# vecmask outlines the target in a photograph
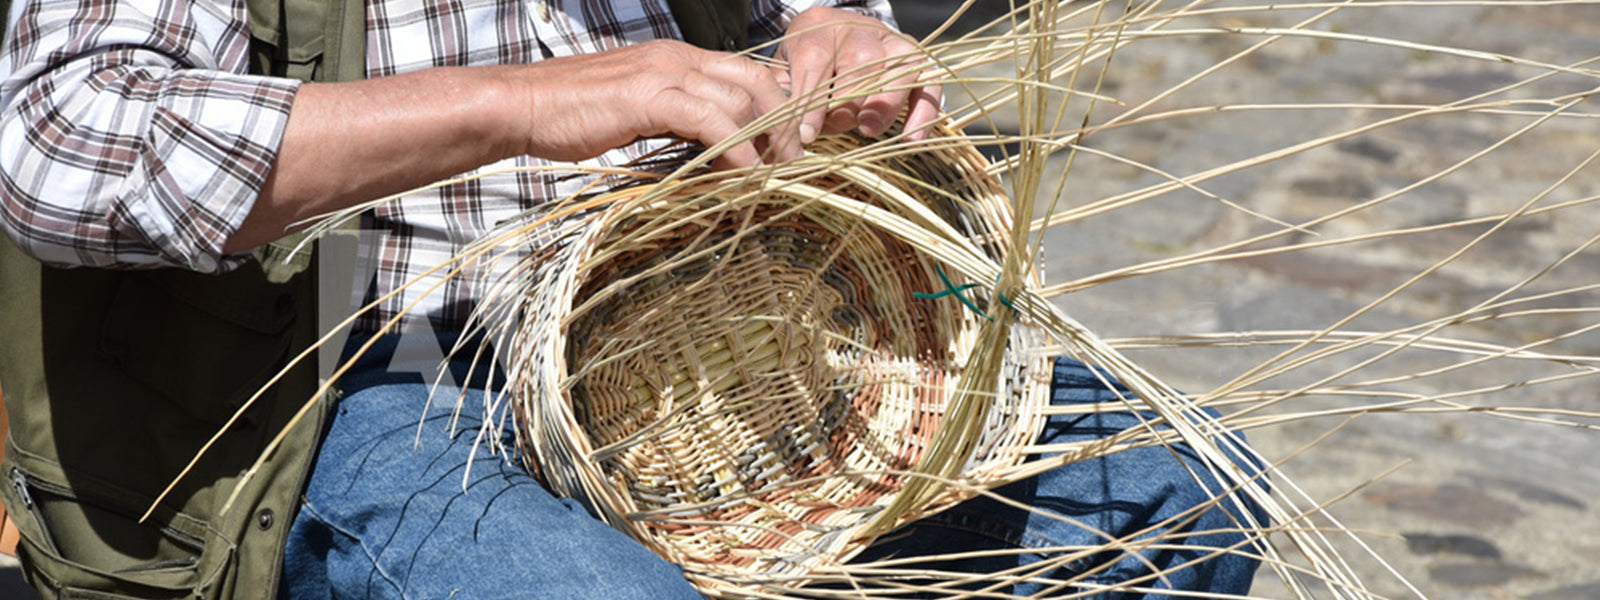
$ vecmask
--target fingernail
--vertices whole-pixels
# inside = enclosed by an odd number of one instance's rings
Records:
[[[803,122],[799,127],[799,131],[802,143],[807,144],[812,143],[818,136],[818,129],[814,126]]]
[[[862,133],[870,137],[875,137],[885,132],[887,128],[883,123],[882,118],[875,115],[868,116],[862,115],[860,122],[860,128]]]

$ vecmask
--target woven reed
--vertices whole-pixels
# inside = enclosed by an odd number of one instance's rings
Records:
[[[984,174],[985,160],[967,143],[934,143],[927,150],[876,159],[876,176],[921,202],[944,223],[927,231],[892,233],[861,213],[844,211],[768,181],[725,177],[615,191],[609,207],[567,229],[539,260],[533,288],[521,298],[521,319],[508,352],[522,361],[512,374],[522,453],[555,491],[585,500],[601,517],[682,566],[706,594],[724,595],[733,581],[791,580],[823,565],[837,565],[871,542],[863,533],[918,468],[941,431],[945,407],[960,385],[985,318],[951,295],[935,299],[914,297],[974,282],[961,279],[907,242],[907,236],[960,236],[998,264],[1011,217],[1000,185]],[[978,483],[1024,461],[1021,447],[1034,440],[1048,398],[1049,360],[1024,352],[1035,336],[1018,327],[962,478]],[[918,220],[875,195],[872,187],[820,167],[796,180]],[[964,499],[952,489],[895,519],[899,524]],[[822,157],[852,151],[863,140],[835,135],[809,148]],[[980,288],[964,295],[977,305],[987,297]]]

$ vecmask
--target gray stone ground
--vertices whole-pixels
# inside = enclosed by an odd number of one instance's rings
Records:
[[[1342,497],[1330,510],[1423,595],[1431,598],[1561,600],[1600,598],[1600,467],[1591,459],[1600,431],[1455,413],[1323,418],[1251,431],[1252,442],[1320,503]],[[1057,299],[1068,312],[1107,338],[1328,327],[1485,232],[1482,226],[1319,251],[1279,254],[1170,271],[1092,287]],[[1442,104],[1519,81],[1537,71],[1499,61],[1456,58],[1434,52],[1324,39],[1284,39],[1161,101],[1156,110],[1219,105],[1328,102]],[[1343,210],[1428,176],[1532,122],[1529,116],[1455,114],[1414,120],[1201,185],[1206,191],[1280,220],[1297,222]],[[1555,182],[1600,147],[1600,131],[1592,120],[1572,118],[1549,122],[1478,163],[1383,206],[1257,247],[1416,226],[1513,209]],[[1488,3],[1476,6],[1418,8],[1354,6],[1315,25],[1319,31],[1392,37],[1566,64],[1600,55],[1600,5],[1534,7]],[[1049,282],[1063,282],[1238,240],[1275,227],[1195,193],[1182,191],[1050,230],[1041,262]],[[1385,331],[1455,314],[1532,275],[1600,232],[1594,206],[1514,221],[1458,259],[1345,327]],[[1087,145],[1179,174],[1192,173],[1395,114],[1376,109],[1344,109],[1213,112],[1089,134]],[[1134,42],[1116,55],[1102,91],[1126,104],[1101,103],[1094,117],[1099,123],[1264,38],[1213,33]],[[1273,349],[1258,347],[1136,351],[1139,361],[1185,390],[1210,390],[1271,356]],[[1063,206],[1074,207],[1161,181],[1155,174],[1082,154],[1061,186]],[[1600,379],[1586,379],[1461,397],[1470,405],[1585,410],[1600,407]],[[1573,369],[1500,359],[1450,374],[1387,387],[1432,394],[1518,382]],[[1515,345],[1596,324],[1597,315],[1579,312],[1452,327],[1444,335]],[[1590,250],[1533,283],[1519,296],[1600,282],[1596,250]],[[1369,588],[1390,598],[1421,597],[1350,542],[1339,544]],[[1339,382],[1416,372],[1461,358],[1414,350],[1365,368]],[[1228,14],[1171,27],[1281,27],[1312,15],[1309,11]],[[1595,78],[1556,77],[1495,98],[1550,97],[1593,89]],[[1600,194],[1600,167],[1587,167],[1550,195],[1546,203]],[[1332,358],[1266,385],[1277,389],[1337,372],[1353,360]],[[1374,402],[1336,397],[1307,397],[1276,408],[1280,414]],[[1600,306],[1600,294],[1590,290],[1549,298],[1538,306],[1565,309]],[[1600,354],[1600,336],[1591,333],[1564,340],[1551,351]],[[1277,577],[1264,572],[1254,592],[1262,597],[1292,597]],[[1014,119],[1001,110],[996,129],[1015,130]],[[1595,102],[1584,102],[1573,110],[1595,112]]]
[[[1308,420],[1251,431],[1253,442],[1318,502],[1342,498],[1330,510],[1428,598],[1579,600],[1600,597],[1600,463],[1590,460],[1600,432],[1499,419],[1482,414],[1413,414]],[[1481,227],[1322,251],[1293,253],[1187,268],[1092,287],[1060,298],[1061,306],[1105,337],[1322,328],[1336,322],[1483,232]],[[1161,108],[1250,103],[1366,102],[1439,104],[1511,83],[1537,72],[1502,62],[1471,60],[1350,42],[1292,39],[1276,43],[1162,103]],[[1206,190],[1287,222],[1344,209],[1428,175],[1530,122],[1527,117],[1458,114],[1408,122],[1268,166],[1206,183]],[[1589,120],[1567,119],[1548,123],[1489,159],[1376,210],[1364,211],[1319,229],[1322,237],[1419,225],[1509,209],[1538,193],[1600,146],[1600,128]],[[1317,30],[1404,38],[1569,64],[1600,53],[1600,5],[1535,6],[1487,4],[1433,9],[1357,6],[1321,22]],[[1272,227],[1193,193],[1173,194],[1050,230],[1042,262],[1048,282],[1061,282],[1240,239]],[[1600,231],[1594,207],[1519,220],[1458,261],[1361,317],[1349,329],[1392,329],[1455,313],[1517,283]],[[1342,109],[1216,113],[1094,133],[1087,144],[1176,173],[1189,173],[1380,118],[1382,111]],[[1104,91],[1131,105],[1262,38],[1239,34],[1209,34],[1137,42],[1117,54]],[[1271,355],[1258,347],[1136,351],[1137,359],[1186,390],[1209,390]],[[1591,410],[1600,405],[1600,380],[1583,379],[1460,398],[1471,405]],[[1156,177],[1101,159],[1080,156],[1064,186],[1063,203],[1073,207],[1154,182]],[[1575,313],[1453,327],[1450,336],[1521,344],[1600,322],[1593,314]],[[1497,385],[1571,370],[1502,360],[1395,388],[1432,393]],[[1530,286],[1537,291],[1600,283],[1600,261],[1592,249]],[[1420,597],[1350,544],[1342,546],[1368,587],[1392,598]],[[1446,357],[1413,352],[1358,371],[1358,378],[1421,371]],[[907,27],[918,29],[949,10],[950,0],[897,3]],[[1310,16],[1309,12],[1222,15],[1203,24],[1228,27],[1262,26]],[[1600,170],[1589,167],[1551,195],[1551,202],[1600,194]],[[1550,96],[1594,87],[1593,79],[1563,76],[1506,97]],[[1324,360],[1267,386],[1278,388],[1333,372],[1349,360]],[[1543,301],[1548,308],[1600,307],[1600,293],[1591,290]],[[0,599],[29,598],[9,564],[0,561]],[[1600,336],[1591,333],[1562,342],[1560,352],[1600,355]],[[1279,413],[1351,405],[1349,398],[1298,398]],[[1262,597],[1291,597],[1281,582],[1264,573],[1255,592]],[[1103,120],[1125,108],[1103,103],[1096,116]]]

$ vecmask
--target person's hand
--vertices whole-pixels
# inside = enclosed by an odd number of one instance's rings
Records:
[[[523,103],[507,107],[523,113],[527,125],[525,154],[569,162],[589,158],[641,138],[675,136],[713,146],[731,138],[743,127],[772,112],[789,98],[771,70],[746,57],[701,49],[678,41],[654,41],[599,53],[549,60],[531,65],[504,67],[502,73],[515,83]],[[736,143],[717,159],[717,167],[744,167],[796,158],[801,153],[797,121],[789,119],[778,122],[757,139]]]
[[[929,62],[914,41],[869,17],[839,9],[819,7],[802,12],[792,20],[787,34],[778,47],[776,57],[788,62],[791,91],[797,97],[832,97],[832,102],[815,101],[815,107],[802,115],[798,129],[803,142],[809,143],[818,136],[858,129],[870,138],[883,134],[904,111],[906,130],[913,141],[925,136],[925,127],[939,116],[941,91],[937,85],[917,85],[923,70],[916,67]],[[860,89],[877,89],[882,91],[862,96]]]

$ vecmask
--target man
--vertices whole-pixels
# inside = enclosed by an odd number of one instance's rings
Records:
[[[914,44],[882,25],[891,19],[885,3],[755,1],[750,5],[749,44],[783,38],[772,50],[787,68],[677,42],[678,26],[659,0],[376,0],[366,3],[365,81],[313,84],[250,73],[249,19],[263,16],[242,0],[29,0],[13,7],[0,91],[0,222],[20,249],[47,265],[115,270],[170,268],[229,276],[259,268],[249,253],[304,219],[472,170],[573,161],[622,165],[671,135],[714,146],[795,96],[826,94],[833,76],[894,56],[915,56]],[[384,299],[358,322],[353,336],[368,340],[387,319],[405,313],[411,337],[384,336],[348,377],[321,438],[279,453],[316,452],[314,467],[294,508],[223,498],[245,462],[186,477],[181,510],[158,510],[152,525],[132,526],[124,513],[154,495],[156,474],[83,476],[77,467],[105,457],[18,462],[4,499],[24,514],[30,579],[50,596],[84,586],[133,597],[458,598],[696,598],[672,567],[496,458],[474,454],[473,423],[455,424],[427,399],[429,377],[395,366],[406,339],[453,345],[488,276],[468,273],[423,298],[427,271],[500,221],[539,203],[571,195],[586,182],[509,172],[410,196],[365,216],[360,286],[366,300]],[[912,132],[935,119],[940,92],[907,76],[886,84],[887,91],[782,120],[757,139],[734,145],[716,163],[726,169],[789,159],[818,134],[850,130],[879,135],[901,114]],[[1154,578],[1148,574],[1241,543],[1228,514],[1215,510],[1173,526],[1193,529],[1188,548],[1166,549],[1145,557],[1098,557],[1082,564],[1098,582],[1145,576],[1149,587],[1243,592],[1255,563],[1236,557],[1199,561]],[[1025,493],[1084,496],[1072,483],[1107,468],[1168,474],[1150,489],[1090,493],[1095,510],[1078,517],[1116,536],[1182,514],[1204,497],[1177,462],[1125,453],[1127,462],[1107,461],[1030,483]],[[873,552],[974,547],[1033,535],[1046,547],[1074,543],[1014,514],[995,535],[973,535],[969,522],[1007,512],[981,502]],[[116,397],[62,403],[62,392],[89,375],[40,377],[51,398],[49,422],[59,450]],[[186,279],[179,285],[120,282],[100,288],[117,297],[156,286],[160,298],[207,305],[205,311],[251,330],[286,326],[216,301]],[[139,348],[164,334],[133,317],[133,333],[96,342],[109,363],[119,368],[150,362]],[[1080,365],[1062,363],[1057,396],[1078,401],[1111,395]],[[194,356],[128,378],[159,392],[195,375]],[[219,409],[199,393],[181,411],[220,425]],[[303,467],[255,477],[294,490]],[[37,335],[42,352],[71,357],[47,332]],[[109,299],[86,312],[115,313],[134,302]],[[282,571],[261,565],[262,554],[282,554]],[[283,422],[272,404],[262,427]],[[1068,534],[1093,543],[1102,534],[1079,531]],[[98,317],[64,319],[83,327]]]

